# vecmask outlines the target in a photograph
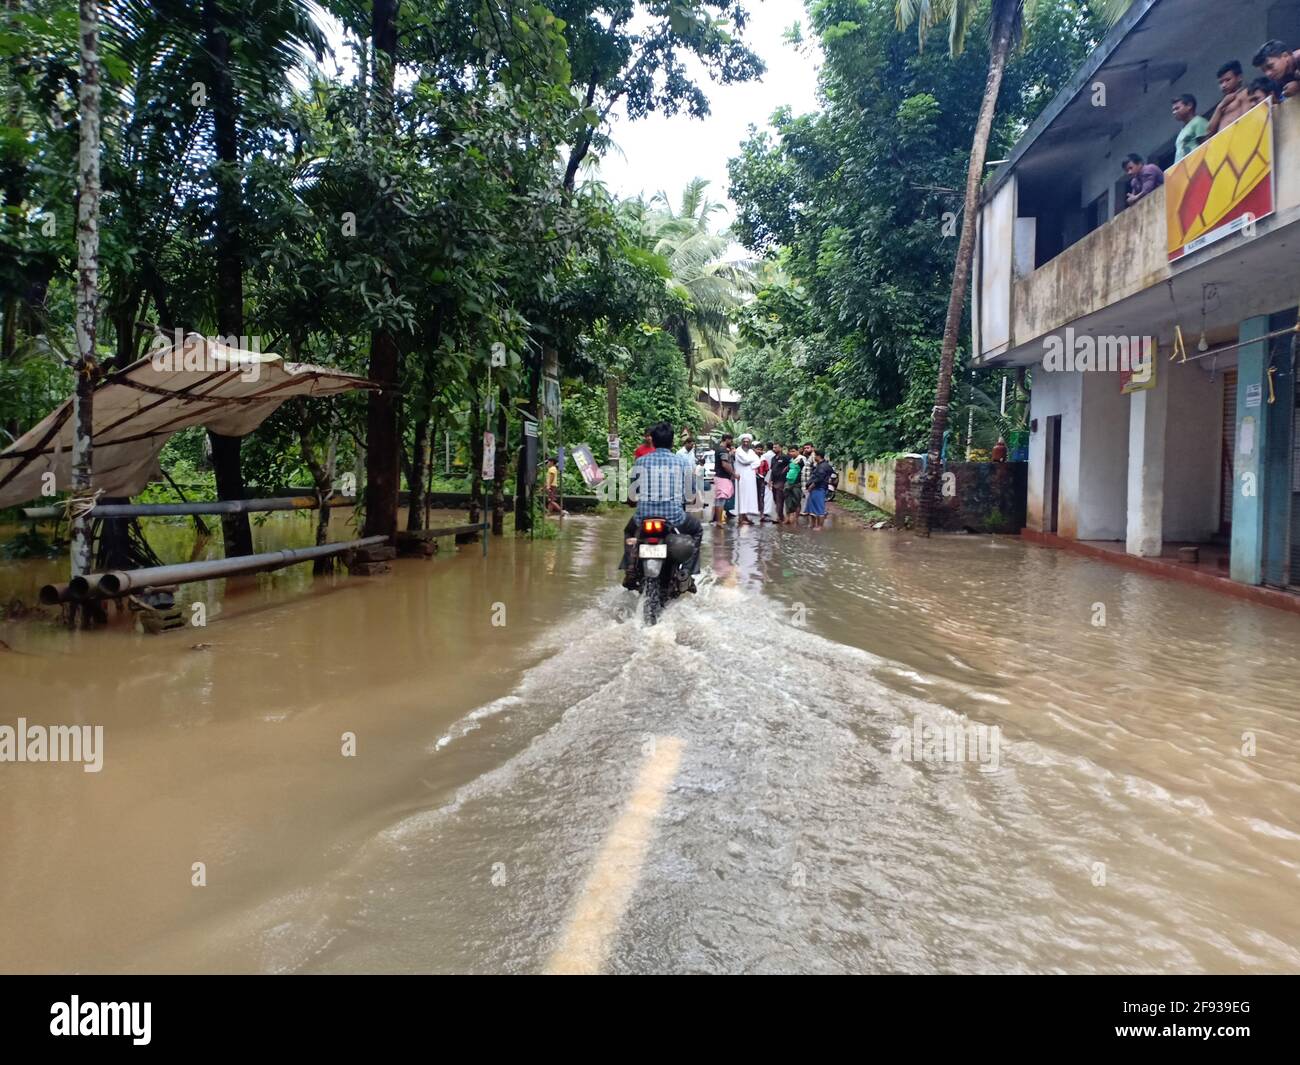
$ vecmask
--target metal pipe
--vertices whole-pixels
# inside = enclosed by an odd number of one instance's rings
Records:
[[[338,554],[350,550],[387,543],[388,537],[379,535],[351,541],[213,560],[92,574],[75,577],[70,583],[69,592],[73,599],[117,597],[143,588],[179,584],[266,571]]]
[[[189,502],[170,504],[99,504],[91,512],[91,518],[127,517],[131,518],[148,517],[239,514],[260,512],[316,509],[321,505],[316,496],[301,496],[205,502]],[[63,506],[23,508],[24,517],[30,519],[62,518],[66,510]],[[326,500],[327,507],[353,506],[356,501],[354,496],[338,496]]]
[[[39,590],[38,597],[41,604],[51,606],[70,601],[71,597],[68,583],[53,583],[42,586]]]

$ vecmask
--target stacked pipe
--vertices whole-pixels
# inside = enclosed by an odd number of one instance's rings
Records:
[[[157,504],[97,504],[90,513],[90,518],[126,518],[205,515],[226,515],[294,510],[311,510],[320,507],[319,498],[309,495],[222,501]],[[58,505],[41,507],[24,508],[23,513],[26,519],[55,519],[65,516],[65,507]],[[328,499],[325,505],[332,508],[355,505],[355,496],[335,496]]]
[[[159,566],[133,570],[120,570],[76,576],[65,585],[55,584],[45,585],[40,591],[41,602],[51,605],[69,600],[82,601],[101,598],[115,598],[146,588],[180,584],[273,570],[370,546],[386,543],[389,538],[380,535],[350,541],[212,560]]]

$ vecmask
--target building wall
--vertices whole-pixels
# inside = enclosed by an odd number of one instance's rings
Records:
[[[867,501],[889,514],[895,514],[895,461],[889,460],[863,463],[845,463],[841,474],[839,490]]]
[[[941,531],[1017,534],[1024,528],[1026,517],[1025,509],[1027,464],[1011,462],[951,462],[944,465],[938,510],[934,517],[934,528]],[[920,458],[902,458],[895,461],[895,477],[896,521],[909,526],[918,520],[925,473],[925,460]]]
[[[1144,290],[1167,279],[1170,271],[1168,260],[1165,191],[1162,187],[1109,223],[1096,230],[1024,279],[1017,281],[1014,291],[1014,343],[1019,344],[1037,338],[1110,304]]]
[[[1012,256],[1005,254],[1006,249],[1013,246],[1013,234],[1015,230],[1016,183],[1014,177],[1002,187],[980,217],[980,250],[979,259],[980,283],[977,288],[975,333],[983,342],[982,356],[996,354],[1006,349],[1011,339],[1011,319]]]
[[[1047,419],[1058,414],[1062,417],[1061,472],[1062,483],[1059,494],[1059,534],[1068,537],[1076,536],[1075,502],[1077,495],[1079,440],[1079,419],[1082,397],[1082,374],[1045,373],[1040,366],[1034,373],[1031,397],[1031,421],[1037,421],[1037,429],[1030,434],[1027,500],[1027,526],[1037,531],[1046,531],[1048,501],[1046,496],[1047,470]]]
[[[1204,542],[1212,539],[1218,530],[1220,497],[1222,492],[1222,442],[1223,374],[1212,375],[1203,363],[1174,364],[1164,363],[1157,372],[1165,374],[1170,388],[1166,437],[1163,536],[1166,541]]]
[[[1125,540],[1127,531],[1127,489],[1129,422],[1129,398],[1120,391],[1118,374],[1090,372],[1073,375],[1082,378],[1083,395],[1077,497],[1077,538],[1084,540]]]

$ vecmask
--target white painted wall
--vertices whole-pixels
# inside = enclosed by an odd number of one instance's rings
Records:
[[[1013,234],[1015,230],[1016,182],[1013,176],[995,195],[993,199],[982,211],[980,222],[980,290],[975,327],[979,353],[984,356],[1001,353],[1010,341]]]
[[[1061,414],[1062,452],[1058,534],[1071,539],[1123,541],[1127,539],[1131,398],[1121,393],[1118,375],[1106,373],[1048,373],[1039,365],[1034,372],[1030,414],[1039,427],[1030,437],[1027,526],[1038,531],[1046,530],[1047,418]],[[1223,379],[1191,363],[1183,366],[1160,363],[1161,387],[1169,390],[1165,447],[1163,536],[1166,541],[1206,542],[1218,532]]]
[[[841,476],[838,490],[865,500],[889,514],[894,514],[896,509],[894,492],[895,484],[895,463],[893,459],[863,463],[844,463],[841,470]]]
[[[1073,502],[1077,496],[1079,453],[1079,432],[1082,391],[1082,374],[1047,373],[1040,364],[1033,372],[1030,419],[1037,420],[1037,429],[1030,434],[1028,479],[1027,526],[1037,531],[1045,531],[1048,523],[1047,507],[1051,504],[1046,494],[1047,470],[1046,442],[1047,438],[1047,420],[1054,415],[1062,416],[1060,510],[1058,534],[1071,538],[1075,536],[1075,513]]]
[[[1077,491],[1074,497],[1077,514],[1077,538],[1083,540],[1125,540],[1127,531],[1128,446],[1130,418],[1128,397],[1121,393],[1118,373],[1085,372],[1073,375],[1082,378],[1082,399]]]
[[[1206,542],[1218,532],[1221,490],[1223,375],[1212,376],[1203,363],[1173,364],[1166,362],[1157,371],[1166,377],[1170,390],[1166,433],[1165,490],[1163,529],[1165,541]]]
[[[1163,523],[1165,496],[1167,431],[1170,391],[1169,378],[1157,372],[1154,387],[1140,390],[1128,396],[1130,420],[1128,450],[1127,493],[1127,529],[1126,550],[1129,554],[1146,557],[1161,557],[1164,542]]]

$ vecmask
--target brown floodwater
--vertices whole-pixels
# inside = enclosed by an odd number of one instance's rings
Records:
[[[80,635],[32,618],[0,623],[0,725],[103,725],[103,766],[0,762],[0,970],[8,972],[542,971],[582,911],[608,919],[598,966],[608,972],[1276,972],[1300,970],[1299,617],[1008,539],[864,531],[846,520],[820,531],[765,528],[706,532],[703,589],[646,630],[616,575],[622,516],[568,517],[560,538],[444,549],[434,560],[400,560],[385,578],[311,577],[309,567],[184,589],[207,605],[207,626],[148,636],[123,623]],[[997,726],[996,760],[950,761],[897,741],[930,727]],[[0,562],[0,603],[62,575],[65,562]],[[261,548],[311,542],[310,517],[281,514],[255,530]],[[167,562],[190,557],[194,537],[184,522],[151,525],[149,535]],[[606,858],[613,862],[616,908],[582,907]],[[655,803],[628,802],[639,787],[661,788]]]

